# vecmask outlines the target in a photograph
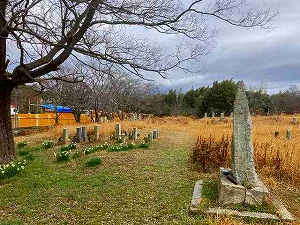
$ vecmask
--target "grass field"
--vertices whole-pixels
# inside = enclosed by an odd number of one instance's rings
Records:
[[[149,121],[121,122],[123,129],[130,130],[134,127],[138,127],[141,138],[153,129],[160,128],[161,136],[147,149],[138,149],[122,152],[116,152],[98,151],[90,155],[66,162],[56,163],[54,153],[59,151],[59,145],[49,149],[30,148],[30,153],[33,158],[22,172],[11,178],[0,181],[0,224],[243,224],[247,222],[232,218],[204,218],[200,215],[191,215],[188,210],[195,181],[201,179],[210,182],[216,180],[217,172],[201,173],[189,160],[190,153],[198,136],[221,138],[222,134],[231,137],[231,121],[212,123],[210,119],[197,120],[184,117],[155,118]],[[253,138],[258,172],[272,192],[277,195],[280,199],[295,216],[300,217],[300,148],[300,125],[290,125],[291,117],[287,116],[277,117],[253,117]],[[29,141],[29,146],[40,146],[44,140],[52,140],[56,142],[62,131],[62,127],[57,127],[16,138],[16,142],[23,140]],[[113,132],[115,123],[100,124],[101,142],[108,141],[110,136]],[[85,162],[94,157],[101,157],[103,163],[96,167],[86,167]],[[285,132],[288,127],[292,130],[292,140],[286,140]],[[72,137],[77,126],[69,127]],[[275,130],[279,131],[279,136],[275,139],[274,134]],[[85,146],[79,145],[79,149],[96,143],[89,143]],[[88,126],[92,130],[93,124]]]

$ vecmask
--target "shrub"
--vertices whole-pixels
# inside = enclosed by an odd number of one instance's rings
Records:
[[[20,148],[22,148],[28,145],[28,142],[26,141],[21,141],[17,143],[17,147]]]
[[[86,166],[88,167],[92,167],[95,166],[100,165],[102,161],[101,158],[91,158],[90,160],[86,162]]]
[[[51,141],[44,141],[43,144],[44,149],[49,149],[49,148],[53,147],[53,142]]]
[[[1,165],[0,166],[0,180],[14,176],[17,173],[24,169],[26,164],[26,160],[24,160],[22,161],[10,162],[9,164]]]
[[[139,144],[138,147],[139,148],[149,148],[149,144],[145,142],[143,142]]]
[[[61,152],[57,154],[54,153],[54,154],[56,158],[57,162],[68,161],[70,157],[70,152],[68,151],[64,151],[62,152]]]
[[[76,149],[77,145],[76,147],[76,143],[72,143],[66,146],[62,146],[60,149],[61,152],[70,151],[68,150]]]
[[[75,150],[72,155],[71,158],[74,159],[79,158],[81,156],[81,152],[77,150]]]
[[[210,136],[208,139],[201,136],[197,138],[195,145],[196,146],[192,149],[191,160],[193,163],[197,163],[202,167],[202,171],[205,172],[209,172],[210,170],[218,168],[222,166],[225,167],[229,165],[229,158],[230,142],[229,138],[223,135],[220,141],[217,141]]]

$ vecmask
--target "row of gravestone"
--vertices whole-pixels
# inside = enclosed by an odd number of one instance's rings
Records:
[[[289,140],[293,139],[292,138],[292,133],[290,129],[287,129],[286,132],[286,138]],[[278,137],[279,135],[279,131],[275,131],[274,133],[274,137]]]
[[[225,114],[223,111],[220,115],[220,120],[224,120],[225,118]],[[215,114],[213,111],[211,114],[212,119],[213,118],[215,118]],[[204,118],[208,118],[208,113],[205,113],[204,116]],[[231,112],[230,115],[230,117],[233,117],[233,112]]]
[[[121,124],[119,123],[117,123],[115,127],[115,134],[111,136],[111,139],[116,139],[116,140],[120,139],[122,141],[120,142],[125,142],[126,137],[133,140],[137,140],[138,136],[138,130],[135,126],[133,129],[133,131],[134,132],[130,133],[126,131],[125,130],[122,134]],[[160,134],[159,129],[155,129],[157,130],[154,130],[148,134],[147,138],[150,143],[154,141],[153,140],[158,138]]]
[[[83,126],[82,127],[78,127],[76,128],[76,132],[75,136],[74,136],[72,141],[77,143],[83,142],[90,141],[90,137],[88,136],[87,127]],[[66,144],[70,142],[71,142],[70,138],[69,137],[69,133],[68,128],[63,128],[62,136],[59,140],[60,143],[62,144]],[[94,140],[98,140],[99,138],[99,130],[100,130],[99,126],[94,126],[94,137],[93,135]]]
[[[123,143],[127,137],[133,140],[137,140],[138,138],[138,130],[135,126],[132,131],[134,132],[130,133],[126,131],[122,134],[121,128],[121,124],[117,123],[115,127],[115,134],[110,138],[113,139],[121,139]],[[87,127],[83,126],[84,127],[77,127],[75,136],[74,136],[72,141],[78,143],[89,141],[90,141],[90,137],[88,136]],[[62,143],[60,144],[66,144],[70,142],[71,141],[69,137],[69,132],[67,128],[63,128],[62,136],[59,141]],[[157,139],[158,138],[160,134],[159,129],[156,129],[149,133],[147,139],[148,137],[149,142],[153,142],[153,139]],[[99,137],[99,126],[94,126],[94,132],[93,139],[98,141]]]

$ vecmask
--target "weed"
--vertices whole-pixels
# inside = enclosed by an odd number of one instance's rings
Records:
[[[51,141],[44,141],[42,144],[44,149],[48,149],[52,147],[53,147],[53,142]]]
[[[214,169],[218,168],[222,166],[224,167],[228,166],[229,162],[229,158],[230,142],[229,138],[222,135],[221,140],[217,142],[211,135],[208,139],[202,136],[198,137],[195,144],[194,148],[192,149],[191,160],[194,163],[198,163],[201,167],[203,172],[209,172],[213,169]]]
[[[19,148],[22,148],[28,145],[28,142],[23,140],[24,141],[19,141],[17,144],[18,149]]]
[[[143,149],[149,148],[149,143],[143,142],[141,142],[138,146],[138,148],[145,148]]]
[[[68,150],[76,149],[77,145],[76,147],[76,143],[72,143],[66,146],[62,146],[60,149],[61,152],[70,151]]]

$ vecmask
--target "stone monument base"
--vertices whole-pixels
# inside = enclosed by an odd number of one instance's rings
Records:
[[[259,178],[258,185],[255,187],[251,188],[247,188],[241,185],[237,185],[235,184],[227,178],[227,175],[224,175],[223,171],[228,171],[230,175],[232,170],[228,169],[220,168],[220,172],[218,182],[218,184],[219,202],[224,205],[234,204],[241,203],[247,203],[253,205],[259,205],[263,203],[269,196],[270,194],[267,188]]]

